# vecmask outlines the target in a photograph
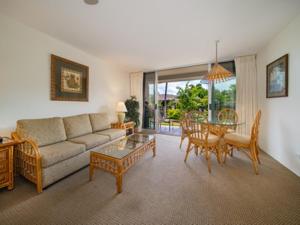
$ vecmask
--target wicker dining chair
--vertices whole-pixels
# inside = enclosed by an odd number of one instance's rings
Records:
[[[253,125],[252,124],[251,134],[250,136],[242,135],[235,133],[229,133],[224,135],[224,140],[226,147],[225,146],[224,159],[224,163],[226,162],[226,158],[227,154],[228,154],[235,149],[238,150],[242,150],[249,157],[252,162],[253,168],[255,173],[258,174],[258,165],[256,164],[260,164],[259,153],[258,141],[259,127],[261,115],[261,111],[259,110],[256,115]]]
[[[226,122],[228,123],[232,122],[233,123],[237,123],[238,121],[238,116],[237,112],[233,109],[229,108],[225,108],[221,110],[218,114],[218,121],[222,122]],[[228,133],[233,132],[237,131],[236,130],[236,127],[230,127],[227,131]]]
[[[198,111],[194,110],[196,111],[192,111],[184,113],[182,119],[180,120],[181,132],[180,148],[182,147],[182,142],[183,144],[184,139],[188,137],[189,121],[194,120],[199,122],[204,120],[208,118],[207,117],[203,112]]]
[[[189,140],[184,161],[185,163],[187,160],[188,156],[190,152],[194,147],[197,152],[199,148],[200,150],[200,154],[204,153],[207,161],[208,169],[209,173],[211,173],[211,162],[210,157],[211,153],[215,154],[219,163],[221,163],[220,157],[219,146],[219,142],[220,138],[217,136],[210,133],[209,128],[210,130],[210,125],[205,123],[199,123],[198,121],[192,120],[188,122],[190,127],[187,132],[188,132],[188,140]]]
[[[238,115],[234,109],[229,108],[225,108],[221,110],[218,114],[218,120],[221,121],[228,122],[232,122],[237,123],[238,121]]]

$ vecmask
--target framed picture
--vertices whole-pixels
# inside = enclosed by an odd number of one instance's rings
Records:
[[[268,65],[267,66],[267,78],[266,97],[268,98],[283,97],[287,97],[288,95],[288,54],[286,54]]]
[[[51,100],[68,101],[88,101],[88,89],[89,71],[89,67],[63,58],[55,55],[51,55]]]

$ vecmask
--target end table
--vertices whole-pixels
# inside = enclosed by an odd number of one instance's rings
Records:
[[[0,143],[0,188],[7,187],[9,191],[10,190],[14,188],[14,184],[13,159],[14,146],[18,144],[19,144],[19,142],[11,140],[9,140],[2,143]]]
[[[126,130],[126,136],[130,136],[128,135],[134,134],[134,129],[135,123],[131,121],[127,122],[121,123],[118,122],[114,123],[111,124],[111,128],[124,129]]]

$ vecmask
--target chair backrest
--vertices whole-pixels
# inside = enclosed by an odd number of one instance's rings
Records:
[[[251,133],[251,142],[252,144],[256,144],[258,141],[259,128],[261,115],[261,110],[259,110],[256,115],[255,119],[252,126]]]
[[[206,116],[203,112],[197,111],[191,111],[183,114],[183,118],[181,119],[181,123],[182,131],[187,133],[188,130],[191,130],[191,124],[192,122],[200,124],[200,122],[207,120],[207,114]]]
[[[238,116],[235,110],[230,108],[225,108],[221,110],[218,114],[218,121],[223,122],[232,122],[237,123],[238,121]]]
[[[180,124],[182,129],[182,133],[183,132],[187,134],[187,132],[190,128],[190,122],[192,119],[189,113],[187,112],[186,112],[182,114],[182,119],[181,117]]]
[[[182,118],[181,119],[180,123],[182,128],[182,131],[185,132],[189,129],[190,125],[190,123],[191,119],[189,114],[188,113],[184,113]]]
[[[207,123],[200,123],[196,120],[190,120],[189,123],[189,127],[188,134],[189,138],[195,139],[199,139],[200,141],[204,141],[206,142],[208,138],[209,132],[209,124]]]

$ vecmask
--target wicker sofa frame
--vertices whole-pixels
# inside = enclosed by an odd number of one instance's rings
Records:
[[[14,158],[15,168],[16,172],[35,184],[36,184],[36,189],[38,193],[42,193],[42,168],[41,157],[40,153],[39,148],[35,142],[35,141],[29,139],[21,140],[21,139],[16,132],[12,132],[12,139],[23,142],[17,146],[16,149]]]
[[[39,148],[37,144],[34,140],[30,139],[21,139],[17,133],[18,132],[12,132],[11,135],[14,140],[19,141],[20,141],[20,144],[15,147],[14,160],[14,164],[15,172],[26,178],[28,180],[36,185],[36,191],[40,194],[43,190],[42,165],[42,161],[41,154]],[[119,126],[114,126],[113,128],[121,129],[125,129],[121,123]]]

